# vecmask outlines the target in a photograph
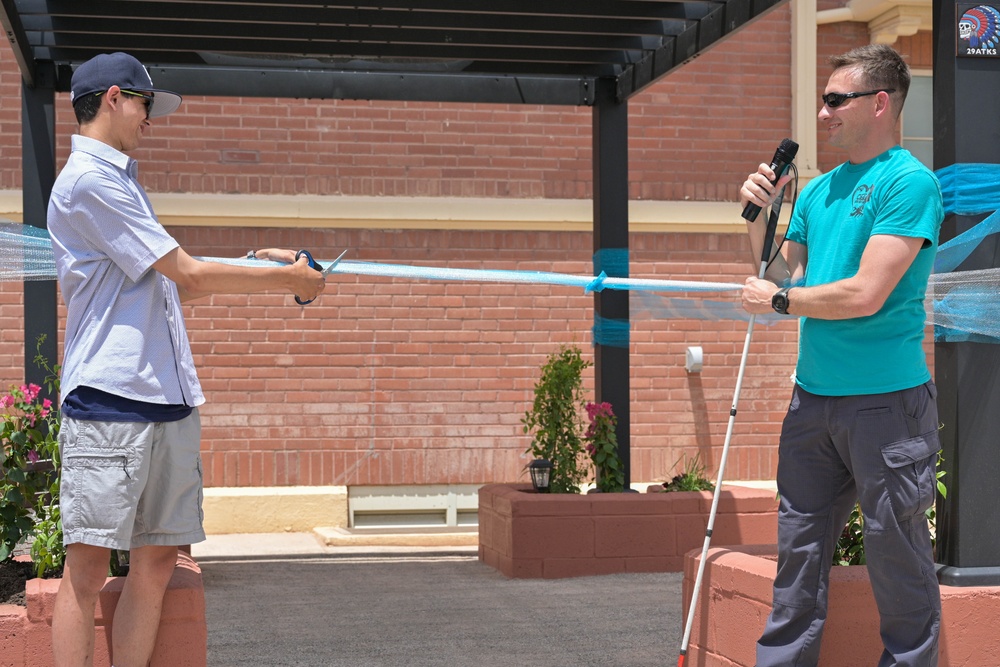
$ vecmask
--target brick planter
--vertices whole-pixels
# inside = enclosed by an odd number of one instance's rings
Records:
[[[764,628],[772,599],[772,587],[776,569],[776,546],[715,547],[709,551],[685,665],[689,667],[754,667],[756,642]],[[825,667],[853,667],[876,664],[882,651],[878,615],[865,566],[838,567],[831,570],[828,613],[819,663]],[[993,625],[1000,612],[1000,587],[942,587],[942,624],[939,667],[968,667],[1000,664],[1000,636]],[[685,620],[696,575],[700,550],[687,554],[684,570],[684,598]]]
[[[204,593],[200,568],[189,555],[181,553],[164,599],[161,621],[150,667],[205,667],[207,660],[207,634]],[[0,604],[0,667],[51,667],[53,660],[51,650],[51,628],[52,612],[60,579],[32,579],[26,585],[26,607]],[[124,582],[124,577],[109,578],[100,595],[96,611],[96,633],[94,667],[110,667],[111,623]]]
[[[712,500],[712,492],[690,492],[629,494],[539,494],[532,491],[530,485],[490,484],[479,490],[479,560],[514,578],[557,578],[631,572],[658,572],[681,571],[686,551],[702,547]],[[777,501],[773,491],[726,485],[722,491],[712,539],[713,544],[758,544],[775,542]]]

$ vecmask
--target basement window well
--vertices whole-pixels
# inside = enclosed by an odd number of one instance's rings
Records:
[[[426,486],[352,486],[348,490],[349,519],[351,528],[380,530],[389,529],[437,528],[444,529],[476,529],[478,525],[478,485],[430,485]]]

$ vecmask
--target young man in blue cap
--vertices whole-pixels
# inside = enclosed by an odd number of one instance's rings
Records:
[[[259,292],[280,287],[308,301],[323,291],[325,278],[289,250],[268,249],[267,256],[288,265],[257,268],[199,261],[187,254],[158,221],[137,176],[137,163],[125,154],[138,147],[152,120],[177,110],[181,96],[155,87],[146,69],[130,54],[102,54],[80,65],[71,77],[71,97],[80,132],[72,137],[72,151],[53,188],[47,213],[58,277],[67,312],[61,386],[63,419],[59,436],[62,460],[60,500],[67,555],[52,626],[55,667],[90,667],[93,663],[95,605],[106,577],[111,549],[130,550],[130,571],[113,620],[112,657],[116,667],[145,667],[152,655],[163,598],[176,561],[178,546],[203,541],[199,406],[204,402],[185,328],[180,302],[210,294]]]

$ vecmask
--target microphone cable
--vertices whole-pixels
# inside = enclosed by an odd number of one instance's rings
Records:
[[[779,216],[784,196],[789,184],[793,185],[791,202],[792,208],[789,216],[789,220],[794,211],[797,198],[799,175],[796,164],[793,161],[789,166],[793,173],[793,177],[782,189],[778,196],[769,208],[769,216],[774,217],[775,228],[777,224],[777,216]],[[765,273],[777,257],[786,240],[787,228],[765,267]]]

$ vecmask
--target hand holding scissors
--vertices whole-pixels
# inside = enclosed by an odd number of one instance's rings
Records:
[[[308,250],[303,249],[298,251],[294,257],[297,262],[302,256],[306,257],[309,266],[320,273],[325,277],[333,270],[349,250],[344,250],[338,257],[325,268],[315,261],[311,254]],[[305,305],[310,303],[315,299],[303,300],[296,296],[295,297],[296,304]]]

